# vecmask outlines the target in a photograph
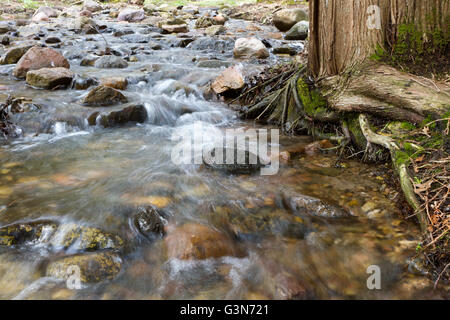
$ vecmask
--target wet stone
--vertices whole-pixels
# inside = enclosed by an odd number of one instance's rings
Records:
[[[80,280],[84,283],[94,283],[114,279],[120,271],[122,266],[122,259],[117,253],[111,252],[101,252],[97,253],[91,253],[79,254],[66,257],[50,262],[47,267],[46,275],[50,277],[54,277],[59,279],[66,280],[74,273],[73,268],[78,266],[80,273]]]
[[[34,244],[48,242],[50,237],[54,233],[58,226],[55,222],[43,220],[44,221],[27,222],[9,225],[0,228],[0,245],[7,246],[23,245],[30,244]]]
[[[132,223],[132,227],[135,232],[149,240],[151,240],[163,237],[165,235],[164,222],[164,214],[158,209],[154,206],[147,206],[143,207],[139,207],[136,214],[133,217],[131,223]]]
[[[235,148],[215,148],[206,152],[203,156],[203,163],[205,166],[207,168],[224,172],[230,174],[249,174],[257,171],[264,167],[260,159],[257,155],[250,152],[246,150],[239,150]],[[226,163],[227,153],[234,155],[232,163]],[[242,154],[242,159],[238,159],[238,154]]]
[[[128,100],[121,92],[110,87],[98,86],[90,91],[87,96],[83,99],[82,103],[87,106],[106,106],[113,105],[119,103],[126,103]]]
[[[334,205],[328,204],[319,199],[299,194],[294,195],[285,195],[284,200],[287,206],[297,214],[302,215],[309,215],[330,218],[335,218],[348,217],[352,216],[349,212],[344,209]]]

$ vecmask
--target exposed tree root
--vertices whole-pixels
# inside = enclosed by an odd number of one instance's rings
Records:
[[[400,148],[393,138],[388,137],[390,136],[385,136],[374,133],[371,129],[367,117],[363,114],[359,114],[359,121],[361,129],[368,142],[380,145],[389,150],[394,167],[398,174],[401,187],[407,201],[414,210],[418,218],[422,233],[425,234],[428,229],[428,223],[424,212],[420,205],[420,204],[415,195],[413,186],[411,182],[412,180],[407,169],[407,162],[400,160],[398,154]]]

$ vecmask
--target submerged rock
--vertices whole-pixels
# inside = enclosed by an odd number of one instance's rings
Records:
[[[63,68],[42,68],[42,69],[30,71],[26,74],[26,83],[34,87],[46,89],[65,88],[70,85],[73,79],[74,75],[69,69]]]
[[[273,23],[278,30],[283,31],[287,31],[297,23],[304,20],[308,20],[308,14],[300,8],[295,8],[293,9],[283,9],[276,12],[273,16]]]
[[[312,197],[299,194],[285,194],[284,199],[285,204],[296,214],[309,216],[308,215],[330,218],[348,217],[352,216],[349,212],[342,208],[334,205],[328,204],[319,199]]]
[[[102,86],[98,86],[90,91],[87,96],[83,99],[82,104],[89,106],[107,106],[115,104],[120,102],[125,104],[128,100],[121,92],[110,87]]]
[[[66,58],[59,52],[55,50],[50,48],[32,47],[21,57],[13,71],[13,75],[18,78],[25,78],[28,71],[32,70],[36,70],[44,68],[53,68],[60,67],[69,69],[70,65]]]
[[[54,222],[46,220],[40,220],[42,221],[27,222],[19,223],[6,226],[0,228],[0,245],[8,246],[21,245],[43,243],[48,242],[53,234],[56,230],[58,226],[58,224]]]
[[[94,283],[115,278],[121,270],[122,260],[119,255],[113,252],[101,252],[97,253],[93,253],[79,254],[66,257],[50,262],[47,267],[46,274],[47,276],[65,280],[74,274],[74,267],[78,267],[80,272],[80,280],[84,283]]]
[[[264,166],[261,160],[258,155],[252,153],[246,150],[239,150],[235,148],[230,148],[216,147],[204,153],[203,158],[203,163],[206,168],[212,169],[224,172],[230,174],[250,174],[260,169]],[[227,153],[233,154],[233,163],[227,163]],[[220,157],[220,151],[223,154]]]
[[[152,206],[148,206],[144,207],[139,207],[137,212],[132,219],[132,227],[135,232],[141,235],[150,240],[158,238],[162,238],[165,234],[164,223],[164,219],[162,214],[156,207]]]
[[[91,125],[96,125],[98,120],[98,123],[104,127],[111,127],[123,125],[131,122],[140,123],[144,123],[147,119],[148,116],[145,107],[142,105],[137,105],[133,106],[130,106],[118,111],[114,111],[106,115],[100,115],[98,112],[91,115],[88,119],[88,123]]]
[[[232,256],[241,255],[240,251],[236,246],[233,241],[222,233],[202,224],[194,223],[188,223],[175,228],[169,232],[164,241],[169,259],[174,258],[183,260],[217,258],[225,256]]]
[[[189,32],[188,26],[185,24],[178,24],[176,25],[163,25],[162,24],[161,29],[168,33],[185,33]]]
[[[59,228],[60,235],[51,241],[53,246],[79,251],[93,251],[109,249],[120,250],[123,246],[123,240],[117,235],[105,232],[97,228],[84,226],[80,226],[75,224],[64,224]]]
[[[269,57],[269,53],[263,42],[255,38],[240,38],[236,40],[233,52],[234,53],[234,57],[239,58],[251,58],[264,59]]]

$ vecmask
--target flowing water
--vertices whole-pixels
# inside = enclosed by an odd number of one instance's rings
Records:
[[[337,157],[332,153],[298,157],[281,164],[278,174],[272,176],[250,175],[230,175],[192,165],[175,165],[170,155],[176,143],[172,134],[189,133],[194,123],[202,123],[202,136],[210,138],[221,135],[228,128],[251,128],[255,123],[242,121],[223,102],[204,99],[201,88],[221,72],[221,68],[198,68],[197,61],[214,58],[232,62],[233,36],[209,38],[195,34],[196,40],[186,47],[178,47],[180,39],[173,35],[155,36],[151,28],[131,24],[127,26],[106,22],[108,29],[104,34],[110,46],[125,55],[133,52],[139,60],[125,69],[102,69],[78,66],[86,52],[101,49],[105,41],[98,35],[81,36],[57,27],[47,27],[47,33],[60,35],[64,42],[60,50],[70,59],[72,71],[83,77],[127,76],[130,83],[125,93],[131,104],[143,103],[149,116],[145,123],[111,128],[88,126],[86,118],[93,112],[116,110],[120,107],[90,108],[81,106],[79,101],[89,90],[67,90],[45,91],[32,89],[10,75],[13,66],[2,66],[0,81],[2,101],[8,94],[31,99],[42,108],[15,115],[14,120],[23,127],[24,135],[0,145],[0,226],[18,222],[45,219],[94,227],[120,236],[128,243],[134,242],[129,220],[137,206],[151,204],[163,209],[172,225],[194,222],[204,224],[233,236],[234,245],[239,246],[244,254],[199,260],[182,260],[168,257],[162,240],[129,244],[121,256],[123,262],[120,273],[113,279],[85,285],[79,290],[68,290],[65,283],[45,276],[41,265],[49,258],[67,253],[34,246],[23,248],[0,247],[0,298],[107,299],[265,299],[295,297],[298,291],[306,290],[310,298],[419,298],[440,297],[440,292],[431,290],[433,283],[415,270],[408,270],[405,261],[415,253],[418,236],[417,226],[402,219],[381,174],[375,168],[347,159],[341,168],[333,167]],[[328,204],[343,207],[351,215],[344,217],[319,217],[297,214],[287,203],[287,199],[302,195],[312,196]],[[368,290],[367,285],[367,267],[376,264],[381,270],[381,290]],[[280,147],[309,143],[311,138],[280,136]],[[121,29],[133,29],[135,38],[113,37],[112,32]],[[227,23],[228,30],[246,29],[248,23],[233,20]],[[138,43],[142,36],[162,46],[162,50],[150,50],[147,43]],[[290,58],[271,55],[265,64],[273,64]],[[246,70],[258,70],[265,66],[256,62],[245,64]],[[263,37],[273,29],[262,27],[256,34]]]

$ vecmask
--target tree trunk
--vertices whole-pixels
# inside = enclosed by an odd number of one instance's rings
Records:
[[[310,73],[316,78],[342,74],[360,64],[373,54],[378,46],[388,50],[397,41],[400,24],[414,24],[417,30],[423,34],[423,41],[427,41],[426,33],[431,33],[438,30],[448,37],[450,4],[450,0],[312,0],[310,4],[310,23],[311,35],[309,45],[309,65]]]

